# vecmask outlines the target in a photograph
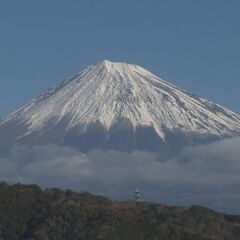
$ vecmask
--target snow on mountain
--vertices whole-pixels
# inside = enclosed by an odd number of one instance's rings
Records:
[[[67,80],[55,87],[50,89],[21,108],[6,117],[0,121],[0,132],[8,133],[10,126],[18,129],[17,134],[12,134],[11,141],[16,142],[29,137],[35,139],[48,134],[48,131],[60,137],[63,144],[65,142],[69,132],[74,132],[75,136],[73,141],[78,141],[75,134],[83,136],[90,129],[96,129],[96,126],[101,126],[103,138],[99,138],[99,145],[101,141],[105,141],[111,134],[112,130],[117,128],[119,122],[121,122],[121,129],[133,129],[126,132],[134,141],[141,136],[135,134],[141,127],[150,129],[158,136],[160,141],[166,143],[168,140],[169,133],[180,133],[189,137],[194,135],[203,136],[228,137],[240,135],[240,116],[216,104],[188,93],[185,91],[161,79],[150,72],[139,66],[122,63],[115,63],[106,60],[96,65],[90,66],[78,74]],[[65,134],[54,133],[53,129],[58,125],[57,131],[60,131]]]

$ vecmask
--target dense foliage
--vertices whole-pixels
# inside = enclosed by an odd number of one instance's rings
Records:
[[[76,193],[69,190],[63,191],[56,189],[51,189],[43,190],[35,185],[9,185],[5,183],[0,183],[0,240],[105,240],[205,240],[216,239],[221,240],[225,239],[230,240],[240,239],[240,217],[223,215],[208,209],[197,206],[193,206],[189,208],[177,207],[170,207],[157,204],[130,201],[120,202],[112,201],[103,197],[96,196],[86,193]]]

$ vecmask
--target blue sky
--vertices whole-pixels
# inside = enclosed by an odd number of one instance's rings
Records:
[[[141,65],[170,82],[191,92],[209,99],[240,113],[239,97],[240,81],[240,27],[239,0],[203,0],[199,1],[187,0],[171,0],[167,1],[157,0],[45,0],[38,1],[26,0],[1,0],[0,6],[0,116],[7,114],[28,101],[49,87],[80,71],[89,64],[94,64],[104,59],[115,61],[121,61]]]

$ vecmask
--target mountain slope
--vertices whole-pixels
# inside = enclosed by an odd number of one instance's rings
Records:
[[[88,150],[92,148],[99,148],[131,150],[135,149],[154,150],[161,150],[179,138],[183,142],[194,142],[233,136],[240,134],[240,116],[218,105],[188,93],[162,80],[148,71],[138,66],[121,63],[113,63],[106,60],[96,65],[88,67],[83,71],[70,79],[51,89],[34,99],[28,104],[9,115],[0,121],[0,134],[6,136],[2,142],[6,144],[17,142],[38,144],[46,142],[73,145],[83,150]]]

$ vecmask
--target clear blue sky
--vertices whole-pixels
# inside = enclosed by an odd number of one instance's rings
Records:
[[[23,104],[49,87],[80,71],[89,64],[94,64],[104,59],[134,63],[142,66],[174,84],[196,94],[207,98],[240,113],[239,95],[240,79],[240,0],[234,0],[181,0],[74,0],[0,0],[0,116],[7,114]]]

